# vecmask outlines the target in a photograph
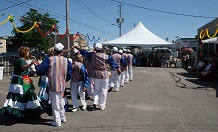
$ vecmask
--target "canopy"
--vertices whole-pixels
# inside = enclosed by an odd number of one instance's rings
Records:
[[[134,46],[138,46],[144,48],[164,47],[175,48],[176,46],[175,44],[167,42],[151,32],[146,28],[144,26],[140,21],[139,24],[130,31],[122,36],[118,38],[108,42],[103,42],[102,44],[105,46],[116,46],[121,47]]]
[[[207,40],[202,40],[202,43],[217,43],[218,45],[218,37],[213,37],[215,38],[205,39]]]
[[[193,52],[193,49],[189,47],[185,47],[180,50],[178,51],[181,52]]]

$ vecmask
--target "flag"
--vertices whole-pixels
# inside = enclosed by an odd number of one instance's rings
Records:
[[[33,81],[27,76],[23,76],[22,79],[23,77],[23,89],[25,93],[27,92],[29,88],[33,88],[34,89]]]

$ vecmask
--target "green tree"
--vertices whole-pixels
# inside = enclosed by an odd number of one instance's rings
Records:
[[[44,34],[50,30],[54,24],[58,24],[59,20],[58,22],[55,18],[51,18],[49,14],[48,13],[42,14],[38,13],[38,11],[34,9],[30,9],[29,12],[26,12],[25,15],[21,16],[20,22],[22,23],[22,26],[18,27],[17,28],[22,31],[25,31],[29,29],[33,26],[34,22],[41,22],[37,25],[39,25],[39,27]],[[36,48],[43,51],[47,51],[47,50],[50,46],[49,42],[49,38],[40,34],[36,28],[35,28],[30,31],[31,32],[23,33],[18,32],[14,29],[12,30],[12,34],[14,34],[17,39],[21,40],[22,44],[31,48]],[[53,31],[50,35],[53,37],[54,37],[54,33]]]

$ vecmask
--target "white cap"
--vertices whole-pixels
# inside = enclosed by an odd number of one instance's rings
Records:
[[[122,54],[123,52],[123,50],[119,50],[119,53]]]
[[[125,49],[123,49],[123,52],[127,52],[127,50]]]
[[[74,61],[70,58],[67,59],[71,62],[69,63],[71,63]]]
[[[56,45],[55,43],[54,49],[57,51],[63,51],[64,47],[62,43],[57,43]]]
[[[128,52],[130,52],[129,48],[127,51]]]
[[[118,52],[118,48],[117,47],[113,47],[113,52]]]
[[[101,50],[102,48],[102,44],[100,43],[96,43],[95,48],[97,50]]]

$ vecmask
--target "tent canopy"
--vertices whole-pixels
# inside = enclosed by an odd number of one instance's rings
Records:
[[[218,44],[218,37],[213,37],[215,38],[205,39],[207,40],[202,40],[202,43],[214,43]]]
[[[185,47],[180,50],[178,51],[181,52],[193,52],[193,49],[189,47]]]
[[[144,26],[140,21],[139,24],[130,31],[122,36],[118,38],[108,42],[103,42],[102,44],[105,46],[114,46],[123,47],[134,46],[144,48],[164,47],[175,48],[176,46],[175,44],[167,42],[151,32],[146,28]]]

